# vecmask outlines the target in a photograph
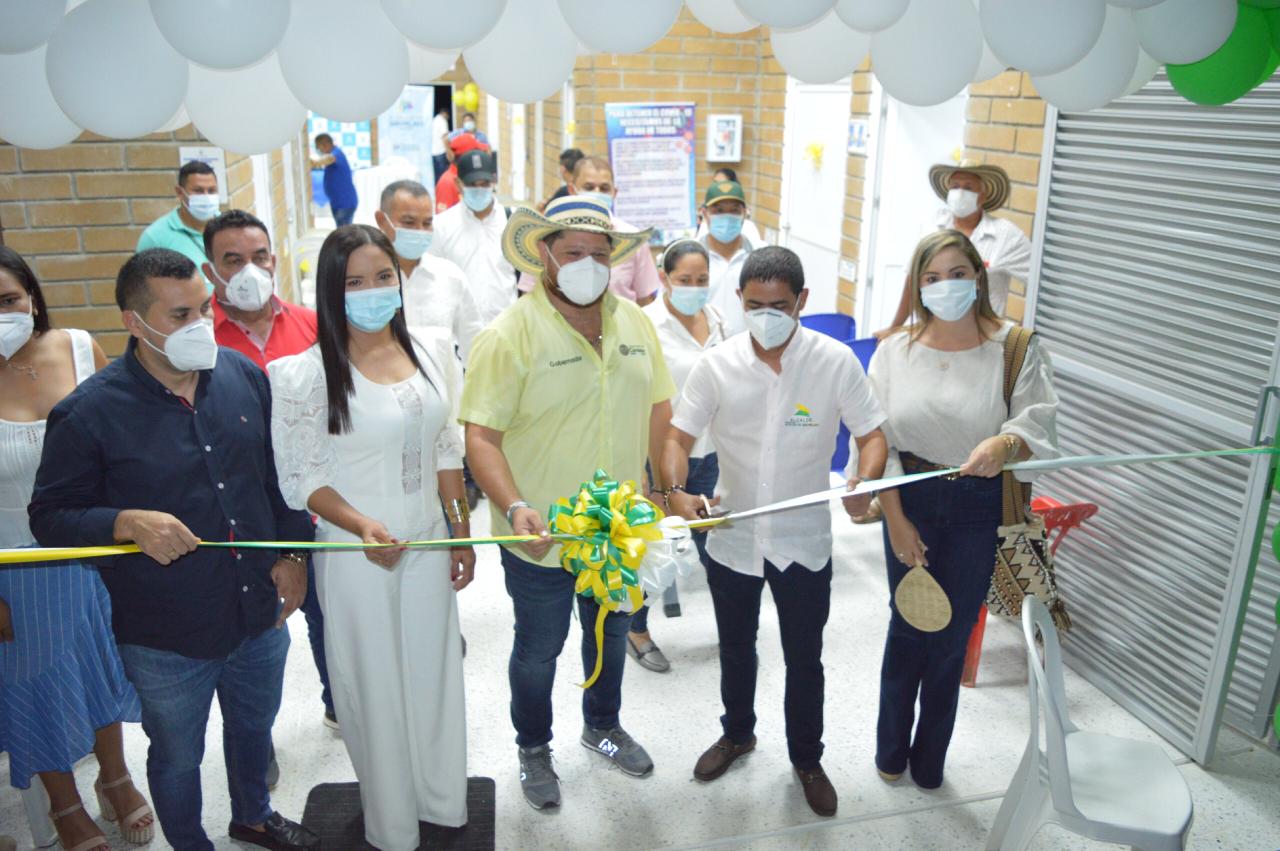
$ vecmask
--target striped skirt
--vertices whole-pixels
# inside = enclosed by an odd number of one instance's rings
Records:
[[[15,642],[0,643],[0,750],[9,752],[11,786],[26,790],[34,773],[46,771],[71,771],[75,763],[93,750],[96,730],[116,722],[141,720],[138,696],[126,678],[112,630],[110,597],[95,567],[74,563],[51,565],[0,567],[0,597],[11,607]]]

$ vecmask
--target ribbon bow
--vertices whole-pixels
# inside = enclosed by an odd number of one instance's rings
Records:
[[[585,689],[595,683],[602,669],[604,622],[609,611],[638,611],[644,604],[639,572],[648,542],[663,540],[663,532],[657,525],[664,515],[656,505],[638,494],[635,483],[612,481],[604,470],[597,470],[591,481],[582,483],[575,501],[561,497],[549,510],[548,521],[556,535],[573,536],[561,544],[561,565],[576,578],[575,593],[594,600],[599,607],[595,628],[597,655],[594,671],[583,685]]]

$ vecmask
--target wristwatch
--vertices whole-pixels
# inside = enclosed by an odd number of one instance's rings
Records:
[[[533,508],[527,501],[520,499],[511,504],[506,511],[505,515],[508,525],[513,525],[513,515],[515,511],[520,508]]]

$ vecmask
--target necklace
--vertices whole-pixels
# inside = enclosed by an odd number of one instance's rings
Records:
[[[25,373],[32,382],[38,380],[38,372],[36,368],[32,366],[27,366],[16,364],[11,360],[7,362],[7,368],[19,372]]]

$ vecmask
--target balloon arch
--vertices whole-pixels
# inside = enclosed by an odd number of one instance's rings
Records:
[[[644,50],[665,36],[682,11],[683,0],[469,0],[462,16],[453,0],[5,0],[0,5],[0,139],[22,147],[47,148],[68,144],[84,130],[114,138],[131,138],[192,123],[211,142],[241,154],[264,153],[293,139],[309,111],[340,121],[366,120],[390,107],[409,80],[430,80],[452,66],[460,54],[479,88],[507,102],[528,103],[554,95],[570,76],[580,52],[629,53]],[[831,82],[850,75],[869,54],[873,71],[889,95],[913,105],[936,105],[1008,68],[1028,72],[1042,98],[1066,111],[1092,110],[1145,85],[1164,64],[1173,87],[1191,102],[1223,105],[1266,81],[1280,64],[1280,0],[690,0],[686,0],[693,16],[718,33],[739,33],[767,24],[776,59],[789,74],[805,82]],[[474,88],[462,93],[464,106],[479,98]]]

